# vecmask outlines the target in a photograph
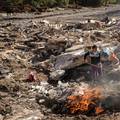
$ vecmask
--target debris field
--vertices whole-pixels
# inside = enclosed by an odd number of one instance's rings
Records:
[[[119,81],[119,67],[113,67],[109,66],[106,71],[110,74],[104,78],[107,80],[104,80],[95,86],[90,84],[90,81],[86,80],[86,77],[82,75],[80,66],[83,64],[83,60],[84,50],[87,46],[95,44],[101,47],[116,48],[115,51],[120,59],[119,41],[120,43],[120,19],[118,18],[114,19],[110,17],[110,21],[106,24],[104,21],[95,19],[88,21],[88,19],[79,21],[78,23],[63,23],[58,21],[53,23],[46,19],[41,19],[37,20],[31,19],[27,21],[18,22],[14,22],[8,21],[9,22],[1,21],[0,24],[0,120],[66,120],[114,120],[112,119],[119,120],[120,118],[120,106],[118,100],[120,96],[119,89],[120,82]],[[100,88],[100,92],[104,98],[94,97],[96,105],[101,99],[104,110],[94,107],[96,109],[96,113],[100,110],[100,114],[92,114],[95,112],[90,113],[76,107],[74,101],[82,98],[80,96],[84,94],[85,90],[90,90],[88,93],[92,90],[90,89],[94,87]],[[93,110],[93,107],[89,109],[89,110]],[[83,65],[83,69],[85,68]]]

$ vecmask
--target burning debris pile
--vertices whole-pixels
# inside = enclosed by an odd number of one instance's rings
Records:
[[[102,113],[107,113],[106,111],[114,106],[114,105],[105,105],[106,101],[113,101],[114,97],[111,97],[113,92],[106,97],[106,89],[101,88],[103,84],[96,87],[90,85],[89,77],[89,73],[86,72],[86,66],[83,65],[84,47],[85,49],[88,44],[92,45],[94,43],[101,47],[106,47],[112,49],[114,49],[120,59],[119,49],[120,33],[118,29],[119,20],[116,20],[116,24],[112,22],[106,25],[105,22],[95,20],[91,21],[82,21],[78,24],[55,23],[51,23],[46,20],[28,20],[17,23],[15,21],[14,23],[10,22],[7,23],[3,21],[0,22],[0,63],[1,61],[0,70],[0,101],[1,105],[0,110],[1,118],[5,120],[36,120],[41,118],[41,120],[52,119],[61,119],[65,120],[69,119],[69,115],[74,115],[70,118],[74,120],[75,115],[83,118],[84,119],[93,119],[83,115],[98,115]],[[111,67],[110,75],[114,76],[114,74],[119,73],[119,68],[116,68],[115,72]],[[119,101],[114,101],[115,106],[118,102]],[[103,81],[98,84],[105,83]],[[119,95],[118,91],[116,95]],[[5,99],[8,102],[4,102]],[[114,96],[117,98],[119,96]],[[97,119],[95,116],[94,119]],[[61,114],[63,115],[61,118]]]
[[[90,86],[87,84],[82,82],[78,84],[74,83],[70,84],[66,83],[63,83],[59,82],[57,87],[53,89],[50,85],[48,90],[48,88],[45,88],[49,86],[43,85],[45,86],[43,88],[47,90],[41,90],[40,91],[41,87],[37,88],[39,91],[40,89],[38,96],[37,94],[36,99],[37,103],[41,106],[45,104],[46,108],[44,112],[48,111],[49,108],[54,114],[65,116],[63,115],[72,115],[73,117],[76,116],[81,115],[94,116],[95,118],[93,119],[97,119],[95,116],[99,116],[98,115],[102,117],[101,114],[109,114],[116,113],[120,111],[119,98],[120,98],[119,94],[119,85],[118,81],[114,83],[115,84],[109,82],[107,85],[105,84],[97,86]]]
[[[83,95],[79,96],[68,96],[67,98],[68,100],[67,107],[70,111],[70,112],[74,114],[75,113],[82,113],[80,114],[84,113],[87,114],[92,111],[95,112],[96,115],[101,113],[105,110],[99,105],[100,103],[98,102],[100,102],[102,98],[101,92],[99,89],[98,91],[96,87],[95,89],[89,90],[84,91]]]

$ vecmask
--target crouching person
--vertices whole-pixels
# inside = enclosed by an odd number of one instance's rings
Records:
[[[29,68],[29,69],[26,80],[28,82],[33,82],[37,81],[37,73],[34,68]]]

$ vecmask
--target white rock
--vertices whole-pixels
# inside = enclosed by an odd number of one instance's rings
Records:
[[[47,20],[43,20],[42,22],[44,22],[45,24],[49,24],[51,23]]]
[[[23,114],[21,117],[14,119],[11,120],[42,120],[44,116],[41,112],[37,111],[33,111],[35,112],[30,112],[30,113],[23,116]]]
[[[41,84],[41,86],[45,86],[49,84],[48,83],[47,81],[42,81]]]
[[[68,87],[70,85],[67,83],[63,83],[60,81],[58,81],[58,87]]]
[[[97,21],[95,20],[90,20],[90,23],[95,23]]]
[[[3,120],[4,117],[0,114],[0,120]]]
[[[79,42],[83,43],[83,39],[82,36],[79,40]]]
[[[40,103],[42,103],[46,101],[44,99],[40,99],[39,102]]]
[[[57,80],[66,73],[65,72],[64,70],[57,70],[55,71],[51,73],[50,72],[50,76],[53,80]]]

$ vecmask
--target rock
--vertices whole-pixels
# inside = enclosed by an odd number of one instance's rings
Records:
[[[0,99],[0,114],[4,115],[5,117],[6,114],[10,114],[12,111],[12,109],[10,105],[9,106],[9,101],[8,101],[4,99]]]
[[[31,111],[33,110],[23,109],[23,110],[20,115],[18,112],[15,116],[10,119],[11,120],[42,120],[44,116],[39,110]],[[9,120],[9,119],[8,118],[8,120]]]
[[[23,45],[17,45],[19,46],[16,45],[15,47],[16,49],[26,51],[26,52],[30,50],[29,49],[27,46]]]
[[[55,90],[51,90],[53,89],[49,90],[48,94],[49,94],[50,99],[54,99],[57,95],[57,91]]]
[[[0,91],[5,92],[9,92],[9,90],[6,85],[0,85]]]
[[[47,81],[48,80],[48,76],[41,72],[40,74],[39,72],[37,76],[39,81]]]
[[[81,83],[81,81],[88,83],[90,83],[86,80],[90,80],[90,72],[88,71],[91,67],[87,65],[83,65],[84,49],[87,45],[88,46],[95,44],[102,47],[110,47],[111,50],[113,46],[117,46],[120,37],[119,32],[119,24],[116,25],[110,24],[112,26],[109,28],[105,26],[103,27],[99,21],[95,20],[91,20],[90,22],[86,22],[84,19],[83,22],[77,23],[68,23],[68,25],[63,26],[62,24],[52,23],[46,20],[38,20],[40,19],[32,20],[24,19],[25,15],[23,12],[22,21],[15,18],[17,21],[9,24],[9,20],[1,21],[0,26],[0,63],[1,61],[0,70],[0,113],[6,116],[5,120],[48,120],[61,120],[72,119],[70,120],[85,119],[93,120],[102,119],[109,119],[107,114],[98,116],[92,116],[87,117],[80,114],[79,116],[75,115],[76,116],[66,114],[65,102],[67,97],[72,94],[75,95],[82,95],[85,85]],[[38,74],[37,73],[38,80],[31,83],[25,82],[25,74],[30,66],[34,66],[34,67]],[[117,81],[118,87],[119,89],[119,70],[117,70],[117,74],[109,74],[109,80],[113,79],[113,76]],[[114,51],[119,57],[120,47]],[[111,119],[118,119],[111,114]],[[49,84],[49,81],[51,81],[57,84]],[[51,109],[56,111],[52,113]],[[34,14],[30,14],[31,17]],[[119,103],[119,100],[115,102]],[[56,112],[59,114],[54,114]],[[59,113],[63,113],[62,115]],[[17,107],[20,106],[21,108]],[[43,15],[44,18],[44,12]],[[38,94],[38,96],[35,95]]]
[[[70,85],[67,83],[63,83],[60,81],[58,81],[58,86],[62,88],[66,88]]]
[[[84,50],[78,50],[68,53],[61,54],[60,56],[57,56],[56,60],[54,64],[55,64],[55,69],[69,69],[76,66],[81,65],[83,62],[83,58],[85,53]]]
[[[53,80],[59,80],[61,76],[62,77],[65,73],[65,71],[63,70],[57,70],[51,73],[50,74],[50,78]]]
[[[4,115],[3,117],[0,113],[0,120],[4,120]]]
[[[84,45],[75,45],[71,47],[67,49],[66,48],[66,52],[71,52],[85,48],[84,47]]]
[[[81,43],[85,42],[84,41],[82,37],[79,39],[80,44]]]

